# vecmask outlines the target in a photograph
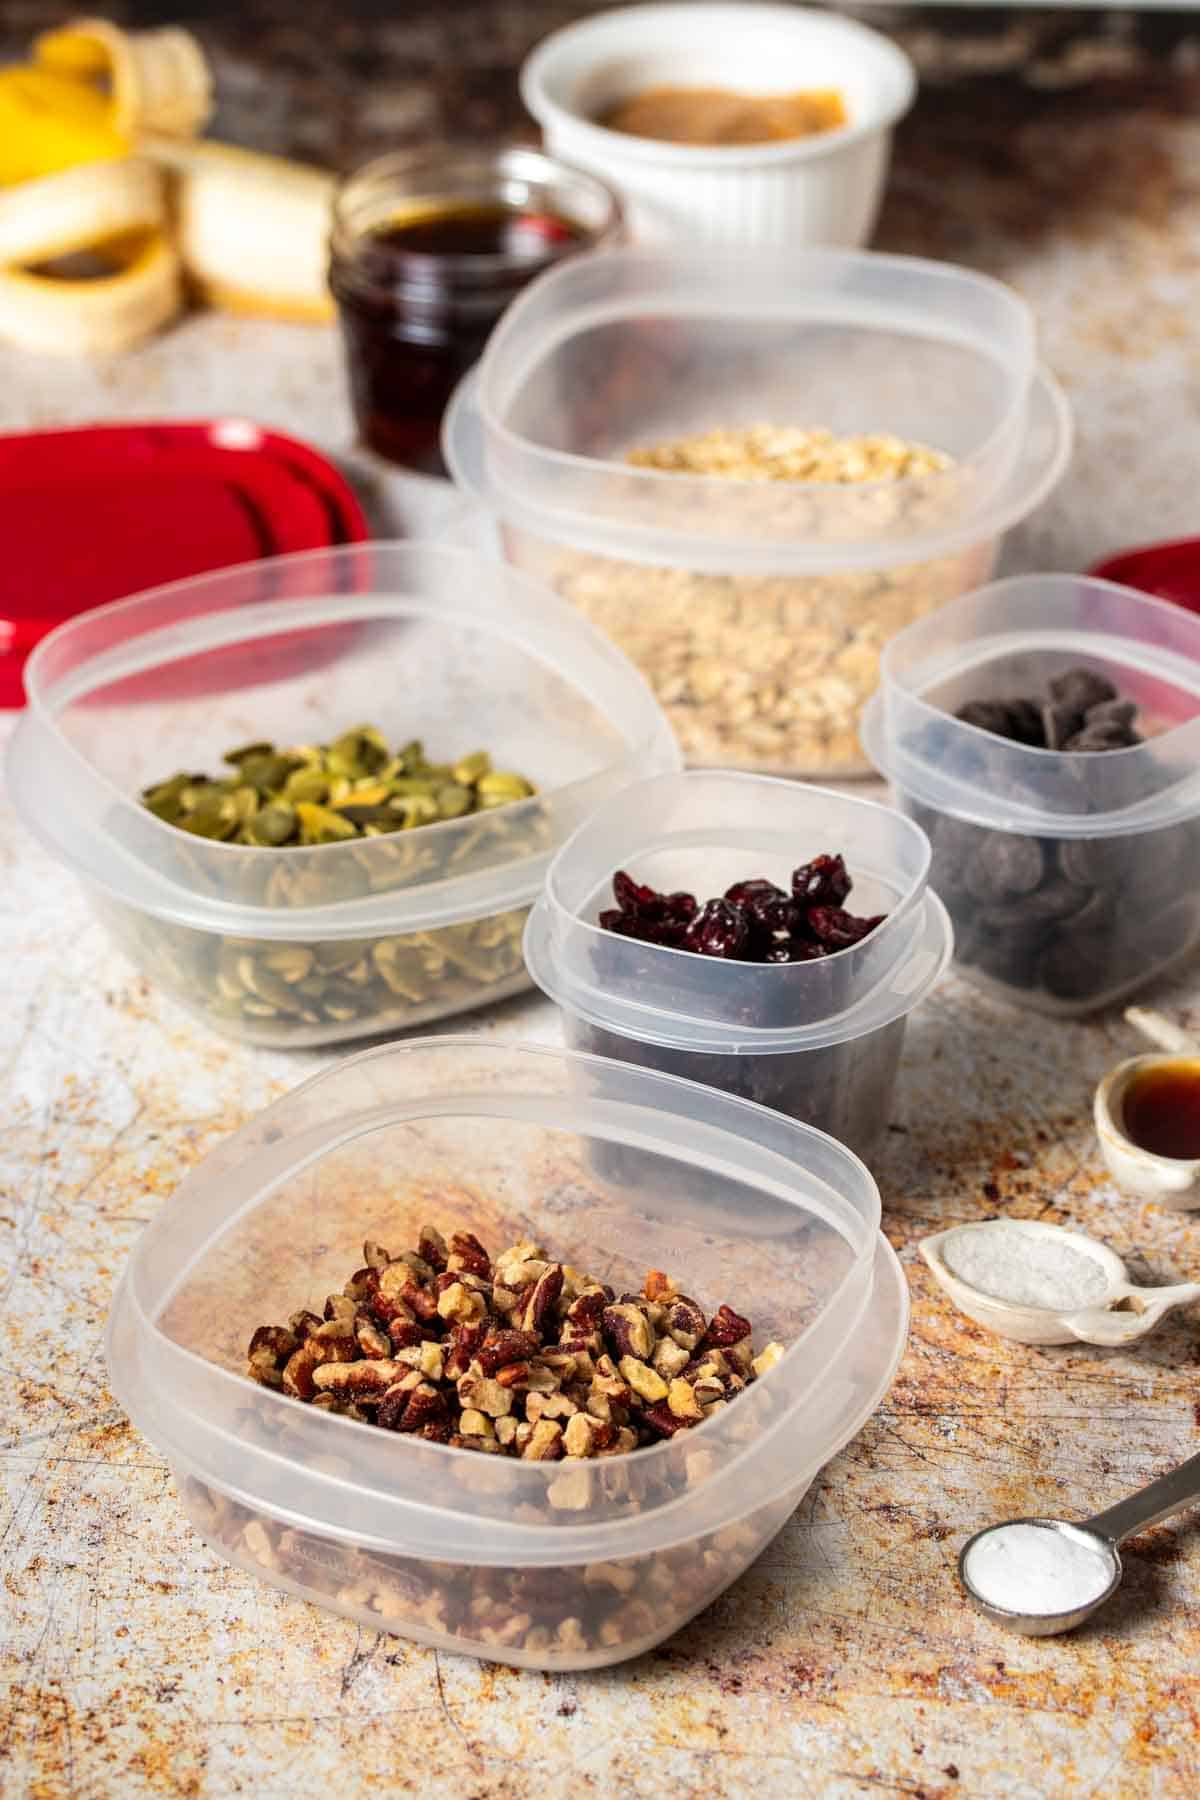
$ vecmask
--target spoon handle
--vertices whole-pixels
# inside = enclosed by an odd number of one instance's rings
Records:
[[[1117,1545],[1136,1533],[1200,1501],[1200,1455],[1198,1453],[1107,1510],[1085,1521],[1085,1527]]]

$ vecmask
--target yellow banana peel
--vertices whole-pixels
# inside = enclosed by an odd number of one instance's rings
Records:
[[[326,320],[334,313],[325,278],[325,244],[333,183],[322,171],[195,138],[211,111],[211,78],[203,51],[191,34],[176,27],[129,33],[105,20],[86,18],[37,38],[32,63],[0,70],[0,337],[38,350],[105,351],[130,347],[170,318],[182,303],[183,277],[202,299],[240,312],[300,320]]]

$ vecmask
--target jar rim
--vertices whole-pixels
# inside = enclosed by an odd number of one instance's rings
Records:
[[[613,190],[601,179],[543,151],[524,146],[443,140],[428,146],[386,153],[346,175],[334,194],[330,240],[331,256],[348,269],[362,243],[401,201],[435,214],[444,204],[498,203],[517,213],[530,210],[531,198],[558,212],[581,232],[574,250],[599,247],[619,237],[624,223],[621,202]],[[528,261],[506,252],[431,252],[392,247],[397,266],[417,283],[456,278],[480,282],[515,272],[529,274]]]

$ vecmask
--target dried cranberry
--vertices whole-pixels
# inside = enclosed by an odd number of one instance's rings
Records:
[[[860,942],[882,923],[886,915],[864,918],[856,917],[835,906],[811,906],[807,915],[809,927],[820,943],[830,950],[838,950]]]
[[[792,878],[792,892],[795,899],[805,906],[840,907],[851,891],[852,884],[841,855],[822,854],[795,869]]]
[[[645,912],[653,913],[660,896],[650,886],[637,884],[626,871],[620,870],[614,874],[612,886],[615,900],[622,911],[636,915]]]
[[[713,899],[707,903],[687,928],[683,941],[684,948],[706,956],[739,960],[747,946],[750,932],[744,916],[723,899]]]
[[[819,958],[828,953],[819,942],[792,938],[772,945],[762,960],[770,964],[785,964],[796,963]]]
[[[725,891],[724,898],[728,903],[739,909],[745,909],[755,904],[762,899],[786,899],[785,894],[776,884],[764,878],[753,878],[733,884]]]

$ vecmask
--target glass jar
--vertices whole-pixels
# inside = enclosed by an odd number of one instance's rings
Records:
[[[619,201],[601,182],[533,149],[445,145],[380,157],[346,179],[335,198],[331,244],[330,283],[338,308],[354,412],[361,439],[389,460],[443,474],[438,437],[444,407],[462,375],[478,360],[489,332],[513,297],[535,276],[564,257],[618,237],[621,223]]]

